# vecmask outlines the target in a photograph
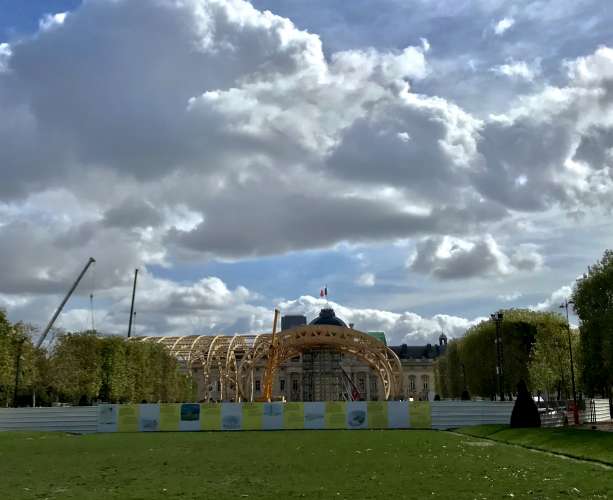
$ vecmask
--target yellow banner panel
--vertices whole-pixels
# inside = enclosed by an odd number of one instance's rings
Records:
[[[117,428],[118,432],[139,432],[139,424],[138,420],[139,416],[139,405],[128,404],[130,405],[122,405],[118,406],[118,413]]]
[[[181,405],[177,404],[160,404],[160,418],[159,431],[179,431],[180,409]]]
[[[304,429],[304,406],[302,402],[289,402],[285,404],[283,412],[284,422],[284,429]]]
[[[388,422],[387,401],[367,401],[367,410],[368,428],[375,429],[386,429],[388,426]]]
[[[242,430],[260,430],[262,427],[263,403],[244,402],[242,405]]]
[[[218,403],[206,403],[200,405],[200,430],[221,430],[221,405]]]
[[[414,401],[409,403],[410,424],[412,428],[431,428],[432,425],[431,420],[431,406],[429,401]]]
[[[347,427],[346,414],[346,406],[345,402],[327,401],[325,409],[325,421],[327,429],[334,429],[345,428]]]

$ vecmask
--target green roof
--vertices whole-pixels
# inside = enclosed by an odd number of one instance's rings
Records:
[[[386,345],[387,345],[385,333],[381,331],[371,331],[366,333],[368,334],[368,335],[375,338],[380,341]]]

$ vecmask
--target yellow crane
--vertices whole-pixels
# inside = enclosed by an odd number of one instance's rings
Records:
[[[280,313],[279,309],[275,308],[274,313],[273,326],[270,346],[268,356],[267,364],[264,375],[263,394],[261,398],[256,399],[256,401],[260,401],[271,402],[272,400],[273,385],[275,373],[278,367],[278,350],[276,333],[278,318]]]

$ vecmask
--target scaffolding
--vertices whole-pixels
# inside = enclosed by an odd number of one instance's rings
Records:
[[[323,347],[305,350],[302,355],[302,391],[304,401],[334,401],[347,399],[346,391],[342,382],[343,378],[343,374],[341,366],[342,354],[337,350]]]

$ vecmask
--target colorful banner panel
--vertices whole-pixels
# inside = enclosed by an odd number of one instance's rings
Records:
[[[346,403],[346,426],[350,429],[368,429],[367,408],[367,402],[363,401],[351,401]]]
[[[102,432],[132,432],[226,430],[338,429],[369,429],[432,428],[431,406],[429,402],[385,401],[331,401],[326,402],[218,403],[206,403],[119,405],[107,404],[99,405],[97,431]]]
[[[200,430],[200,416],[201,408],[199,404],[189,403],[185,403],[180,405],[179,417],[179,430],[184,431],[196,431]]]
[[[97,432],[118,432],[118,409],[117,405],[108,404],[98,405],[98,413]]]
[[[140,404],[139,407],[139,416],[138,420],[139,424],[139,430],[142,432],[154,432],[160,430],[159,426],[160,416],[160,404]]]
[[[250,404],[255,404],[253,403],[221,403],[221,430],[241,430],[242,428],[243,413],[242,411],[243,405]]]
[[[263,403],[262,428],[267,430],[284,429],[284,412],[283,412],[285,404],[281,402],[275,402],[271,403]]]

